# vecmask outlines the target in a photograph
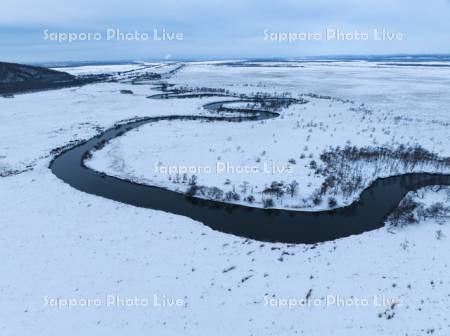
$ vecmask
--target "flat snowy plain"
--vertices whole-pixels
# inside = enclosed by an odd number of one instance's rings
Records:
[[[150,86],[119,82],[88,85],[83,87],[19,95],[0,99],[0,253],[2,260],[0,267],[0,329],[2,335],[117,335],[121,334],[196,335],[322,335],[332,333],[338,335],[448,335],[450,327],[449,219],[421,219],[419,223],[401,228],[384,228],[360,235],[312,246],[262,243],[216,232],[190,219],[162,212],[132,207],[79,192],[55,177],[48,168],[52,149],[90,137],[122,120],[138,117],[169,115],[210,115],[201,106],[217,98],[155,100],[146,97],[160,92]],[[198,174],[198,183],[202,185],[238,188],[245,181],[259,191],[272,181],[299,181],[298,195],[277,200],[277,207],[322,209],[327,203],[314,207],[306,200],[322,181],[309,167],[311,159],[320,163],[319,155],[325,150],[350,143],[356,146],[412,145],[417,144],[444,157],[450,156],[448,126],[450,122],[450,69],[384,66],[368,63],[300,63],[301,67],[234,67],[204,63],[189,64],[168,80],[180,86],[224,88],[236,93],[289,92],[296,98],[300,95],[310,102],[280,111],[280,118],[259,122],[230,123],[164,122],[148,125],[114,140],[95,154],[88,166],[110,174],[182,191],[182,186],[172,184],[165,175],[154,173],[154,162],[166,165],[215,165],[218,158],[236,165],[270,162],[286,166],[294,158],[293,176],[280,174]],[[449,204],[449,190],[428,188],[412,195],[427,206],[438,202]],[[107,302],[115,296],[139,300],[124,308],[125,301]],[[134,66],[108,66],[107,71],[130,71]],[[337,98],[333,100],[315,99],[311,94],[325,95]],[[103,72],[92,67],[65,71]],[[369,167],[363,167],[369,182],[374,174]],[[338,199],[339,204],[351,203],[353,196]],[[71,299],[74,307],[54,307]],[[172,70],[172,65],[157,67],[162,73]],[[120,90],[132,90],[134,94],[120,94]],[[91,300],[89,307],[83,306],[84,300]],[[432,166],[418,169],[434,171]]]

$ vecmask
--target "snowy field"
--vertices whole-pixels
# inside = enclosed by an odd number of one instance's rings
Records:
[[[346,176],[344,180],[353,180],[361,176],[362,182],[352,192],[342,193],[339,187],[317,196],[327,176],[316,172],[321,165],[320,154],[348,146],[398,149],[402,145],[406,147],[420,146],[443,157],[450,156],[448,128],[450,124],[449,105],[450,68],[426,69],[375,66],[371,64],[357,62],[356,64],[305,64],[300,68],[258,68],[232,67],[203,64],[190,66],[177,73],[170,81],[180,86],[218,88],[224,88],[235,94],[255,95],[258,91],[274,95],[288,92],[292,97],[308,99],[308,103],[295,105],[280,111],[282,117],[262,122],[222,123],[206,123],[202,121],[170,121],[147,125],[113,141],[101,151],[96,151],[87,166],[112,175],[185,193],[194,174],[198,185],[210,189],[219,188],[220,195],[198,192],[198,197],[211,198],[239,204],[262,207],[269,197],[277,208],[322,210],[330,207],[330,198],[332,207],[350,204],[376,178],[411,172],[450,172],[450,166],[438,167],[428,162],[405,168],[398,160],[389,159],[377,164],[356,161],[344,169],[357,172],[354,176]],[[173,114],[209,115],[202,107],[206,103],[223,99],[216,98],[184,100],[180,110],[173,106]],[[270,193],[272,183],[283,185],[279,194]],[[312,95],[324,95],[335,99],[316,98]],[[173,98],[165,104],[177,104]]]
[[[48,168],[52,149],[91,137],[121,121],[137,117],[173,115],[210,115],[201,107],[216,98],[155,100],[146,97],[159,92],[149,86],[117,82],[0,98],[0,273],[0,329],[2,335],[175,335],[325,335],[448,335],[450,329],[449,222],[445,209],[449,202],[449,188],[427,188],[407,197],[416,204],[413,224],[404,226],[387,223],[385,228],[360,235],[312,246],[262,243],[216,232],[192,220],[167,213],[132,207],[79,192],[55,177]],[[321,167],[320,155],[331,147],[357,146],[390,147],[418,145],[442,157],[450,157],[448,126],[450,122],[450,69],[384,66],[362,63],[300,63],[301,67],[231,67],[216,64],[194,63],[186,66],[167,81],[179,86],[224,88],[237,93],[291,93],[293,98],[303,97],[310,102],[280,111],[281,117],[261,122],[225,123],[203,123],[194,121],[162,122],[145,126],[113,141],[95,154],[89,165],[100,171],[184,192],[182,183],[174,184],[165,174],[155,174],[153,165],[215,165],[218,160],[235,165],[274,163],[281,166],[293,166],[291,173],[197,174],[198,184],[239,190],[245,180],[253,189],[258,207],[258,192],[273,181],[299,181],[296,196],[284,195],[275,201],[277,207],[320,209],[328,207],[326,200],[317,205],[311,203],[311,197],[324,180],[310,165],[313,160]],[[403,166],[392,164],[384,171],[356,161],[368,184],[377,176],[402,172]],[[443,168],[428,164],[413,167],[418,171],[436,171]],[[358,196],[356,192],[345,198],[335,195],[339,204],[349,203]],[[141,64],[110,70],[116,72],[141,69]],[[435,212],[436,204],[443,204],[444,210],[436,217],[427,216]],[[158,72],[171,71],[175,67],[162,65]],[[336,99],[319,99],[315,95],[331,96]],[[134,94],[121,94],[120,90],[132,90]],[[89,307],[83,306],[87,299],[92,301]],[[125,298],[135,302],[126,306]],[[70,299],[74,307],[64,306]],[[87,72],[105,72],[89,68]],[[120,300],[107,300],[119,296]]]

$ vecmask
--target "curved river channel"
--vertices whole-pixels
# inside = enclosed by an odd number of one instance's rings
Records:
[[[248,122],[279,117],[278,113],[268,111],[267,107],[276,100],[272,97],[263,99],[227,97],[231,100],[210,103],[203,106],[209,111],[215,113],[224,112],[216,116],[169,116],[144,118],[110,128],[101,134],[58,154],[50,164],[50,168],[56,176],[77,190],[134,206],[164,211],[189,217],[206,225],[214,230],[261,241],[310,244],[332,240],[373,230],[384,226],[385,220],[408,192],[430,185],[450,185],[450,175],[416,173],[378,179],[360,195],[360,199],[348,206],[329,211],[312,212],[253,208],[242,205],[231,205],[217,201],[194,198],[159,187],[144,185],[99,173],[87,167],[83,163],[87,153],[96,147],[143,125],[164,120],[204,120],[218,122]],[[155,99],[212,97],[224,97],[227,95],[214,93],[186,94],[166,93],[148,97]],[[266,108],[239,108],[226,107],[226,103],[251,102]],[[279,98],[275,102],[289,105],[307,102],[288,98]]]

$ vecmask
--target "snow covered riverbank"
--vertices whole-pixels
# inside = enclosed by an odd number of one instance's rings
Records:
[[[280,111],[281,117],[260,122],[250,121],[239,123],[192,121],[165,121],[147,125],[113,141],[101,150],[96,151],[87,165],[96,170],[115,176],[184,193],[190,190],[194,180],[199,190],[194,196],[250,206],[317,211],[350,204],[377,178],[415,172],[450,173],[450,164],[442,165],[440,161],[420,160],[412,164],[402,161],[401,155],[413,156],[418,146],[422,152],[436,153],[444,161],[450,154],[447,144],[449,137],[445,131],[450,122],[449,116],[442,111],[432,115],[425,114],[423,105],[438,107],[450,102],[449,94],[443,93],[431,102],[422,100],[412,107],[410,99],[417,100],[411,93],[425,97],[433,90],[444,90],[439,85],[447,80],[439,77],[435,69],[426,72],[431,79],[418,81],[417,71],[394,68],[389,71],[389,78],[385,78],[387,70],[364,64],[358,66],[338,64],[334,66],[316,64],[297,69],[261,68],[256,73],[254,69],[206,65],[191,65],[170,79],[181,87],[187,83],[193,88],[216,88],[216,82],[224,83],[222,88],[237,94],[253,95],[262,92],[274,95],[288,94],[295,98],[307,99],[307,104],[294,104]],[[361,159],[346,163],[334,162],[334,167],[326,167],[322,161],[321,154],[336,152],[347,147],[365,148],[373,153],[370,160]],[[192,104],[191,114],[212,115],[202,108],[206,104],[223,98],[181,99]],[[321,82],[320,92],[307,93],[305,83],[322,77],[321,72],[328,75],[326,83]],[[344,76],[347,84],[365,92],[360,96],[354,93],[342,92],[342,86],[334,84]],[[376,95],[365,87],[358,87],[362,70],[371,81],[370,88],[377,87]],[[173,115],[188,113],[190,106],[180,105],[182,109],[173,108]],[[329,188],[330,177],[339,185]],[[401,88],[405,82],[409,84],[408,91]],[[393,155],[381,153],[388,148]],[[390,101],[389,110],[384,107],[386,101]],[[402,83],[389,83],[394,78]],[[407,107],[408,114],[400,114]],[[178,102],[175,97],[168,102]],[[417,85],[411,84],[416,79]]]
[[[0,99],[0,170],[7,171],[34,169],[0,178],[0,317],[1,335],[120,335],[124,334],[193,335],[276,335],[295,334],[324,335],[332,331],[338,335],[447,335],[450,327],[449,316],[449,220],[420,217],[419,223],[395,228],[388,227],[360,235],[316,245],[266,244],[212,231],[200,223],[171,214],[128,206],[77,191],[56,178],[48,168],[51,150],[77,140],[89,138],[120,120],[146,116],[204,113],[199,106],[209,100],[152,100],[145,98],[155,92],[147,86],[118,83],[105,83],[71,89],[19,95],[12,99]],[[238,160],[237,147],[242,146],[245,156],[254,160],[251,144],[240,140],[244,133],[252,141],[258,155],[264,150],[277,159],[276,140],[284,146],[293,146],[276,127],[295,128],[297,123],[286,122],[289,113],[298,113],[302,126],[315,121],[308,151],[302,151],[310,128],[299,129],[299,154],[312,152],[314,160],[327,145],[345,145],[349,139],[355,144],[416,142],[442,156],[448,156],[448,133],[442,123],[448,117],[447,96],[441,91],[449,77],[442,72],[432,72],[427,75],[436,92],[427,103],[410,96],[407,88],[400,84],[394,97],[388,96],[379,100],[382,105],[395,100],[399,105],[363,124],[350,113],[342,102],[330,102],[332,108],[326,112],[323,99],[306,105],[284,112],[285,116],[263,124],[254,123],[254,127],[266,131],[263,141],[253,136],[252,123],[232,124],[202,124],[194,122],[158,123],[128,135],[104,148],[124,161],[128,168],[139,167],[124,154],[141,152],[167,164],[176,153],[180,157],[172,162],[179,165],[185,158],[208,157],[205,153],[213,146],[225,158],[232,155]],[[308,76],[297,73],[296,82],[306,86],[300,92],[321,92],[312,87],[334,68],[313,66]],[[101,300],[99,306],[59,308],[47,303],[49,299]],[[441,189],[438,194],[429,189],[418,194],[428,209],[437,202],[448,202],[448,189]],[[150,306],[106,305],[104,299],[110,295],[126,298],[150,299]],[[193,80],[199,71],[210,73],[208,68],[189,66],[172,79],[183,83],[190,72]],[[208,86],[224,76],[234,80],[240,70],[244,78],[249,70],[232,69],[210,80]],[[181,300],[181,306],[163,307],[153,305],[155,294],[160,303],[163,298]],[[325,87],[322,92],[349,99],[341,87]],[[391,135],[361,131],[370,125],[378,130],[390,126]],[[320,123],[337,117],[327,131],[319,131]],[[367,79],[365,91],[370,83],[377,91],[385,84]],[[374,103],[377,99],[373,92],[370,109],[386,111]],[[394,125],[390,124],[390,116],[404,118]],[[275,74],[270,72],[260,82],[268,81]],[[328,74],[329,83],[335,83],[338,78]],[[286,163],[288,155],[280,155],[280,162]],[[134,94],[120,94],[120,90],[132,90]],[[142,144],[137,138],[149,132]],[[377,123],[386,114],[386,125]],[[176,134],[183,134],[184,141],[176,140]],[[358,101],[366,101],[367,95],[362,93]],[[328,132],[334,136],[319,142]],[[344,71],[339,68],[333,72],[341,76]],[[196,133],[204,142],[193,140]],[[415,82],[415,78],[407,78],[404,82]],[[424,84],[430,95],[433,90]],[[303,108],[312,114],[303,114]]]

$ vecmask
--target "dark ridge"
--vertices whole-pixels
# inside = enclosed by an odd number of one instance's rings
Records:
[[[0,62],[0,95],[9,95],[28,92],[77,86],[86,84],[101,80],[106,78],[105,75],[87,76],[74,76],[68,73],[54,70],[42,67],[12,63]]]

